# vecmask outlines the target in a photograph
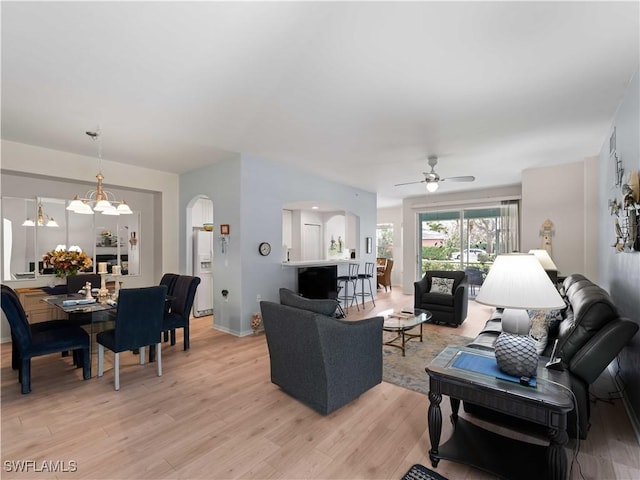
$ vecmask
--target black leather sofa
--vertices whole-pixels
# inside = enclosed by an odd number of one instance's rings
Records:
[[[558,339],[555,357],[559,357],[564,368],[569,371],[571,378],[571,387],[577,403],[579,437],[585,439],[588,431],[590,414],[589,385],[593,383],[637,332],[638,324],[621,317],[607,292],[580,274],[572,274],[565,279],[560,292],[565,300],[566,307],[561,313],[561,319],[555,329],[551,325],[548,335],[548,342],[542,356],[550,356],[556,339]],[[500,310],[497,310],[487,322],[481,332],[469,346],[482,349],[492,349],[501,329]],[[575,409],[568,417],[568,434],[576,437],[576,416]],[[479,406],[465,404],[465,410],[474,413],[482,413]]]

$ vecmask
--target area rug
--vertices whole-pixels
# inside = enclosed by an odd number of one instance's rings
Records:
[[[383,380],[427,395],[429,391],[429,378],[424,368],[448,345],[466,345],[473,339],[450,333],[442,328],[435,329],[426,324],[422,343],[417,339],[410,340],[406,345],[406,352],[403,358],[402,351],[398,348],[385,345],[383,349]],[[391,340],[396,335],[389,332],[384,332],[384,342]]]
[[[414,464],[411,468],[402,478],[402,480],[447,480],[446,478],[439,474],[419,464]]]

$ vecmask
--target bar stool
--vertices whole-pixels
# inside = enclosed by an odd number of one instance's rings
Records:
[[[355,263],[348,263],[348,275],[337,276],[338,292],[338,300],[343,301],[347,312],[349,307],[349,302],[350,300],[352,305],[354,301],[359,312],[359,307],[357,302],[355,290],[356,288],[358,277],[359,264]],[[352,295],[349,294],[349,283],[353,286]],[[339,295],[344,285],[344,295]]]
[[[371,280],[374,276],[375,263],[369,262],[365,262],[365,273],[356,275],[361,282],[361,289],[360,293],[355,294],[362,298],[362,304],[364,309],[365,296],[370,296],[372,299],[373,305],[375,308],[375,301],[372,288]],[[365,293],[365,280],[369,281],[368,282],[369,288],[369,293]]]

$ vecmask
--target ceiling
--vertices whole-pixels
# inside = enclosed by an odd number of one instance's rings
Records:
[[[429,154],[441,157],[435,170],[443,177],[475,175],[475,183],[442,183],[439,192],[518,184],[523,169],[577,161],[599,154],[623,94],[639,63],[639,2],[353,2],[151,2],[2,2],[2,139],[86,155],[96,156],[96,145],[83,132],[101,127],[104,159],[177,173],[185,172],[241,153],[279,162],[378,194],[378,207],[397,205],[405,197],[425,194],[424,184],[394,187],[398,183],[422,180]]]

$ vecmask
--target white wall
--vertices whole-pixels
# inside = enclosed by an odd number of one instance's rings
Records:
[[[640,252],[628,253],[617,253],[611,245],[614,243],[613,220],[608,208],[608,201],[614,197],[621,201],[621,188],[614,187],[613,166],[609,154],[609,139],[614,127],[616,128],[617,152],[622,161],[626,180],[630,171],[640,171],[640,120],[639,75],[637,71],[627,90],[609,131],[603,140],[599,158],[598,207],[600,221],[598,253],[599,259],[599,282],[602,287],[608,290],[616,306],[622,314],[635,322],[640,324]],[[626,386],[626,393],[629,399],[629,404],[634,409],[636,426],[640,417],[640,350],[640,334],[636,334],[633,339],[620,355],[620,375]]]
[[[229,223],[231,230],[231,243],[227,256],[217,255],[214,264],[214,302],[215,328],[237,335],[251,334],[250,321],[252,312],[259,311],[258,294],[262,300],[278,301],[278,291],[280,287],[297,289],[297,269],[282,265],[283,228],[282,223],[284,205],[295,202],[310,201],[329,203],[352,213],[360,218],[360,237],[356,246],[357,252],[364,252],[364,237],[375,236],[376,197],[373,193],[334,183],[299,170],[249,156],[243,156],[180,175],[180,208],[184,209],[189,199],[202,193],[213,200],[216,233],[219,223]],[[258,252],[258,245],[262,242],[269,242],[272,247],[272,254],[263,258]],[[220,293],[222,288],[228,289],[230,293],[227,303],[222,301]],[[375,261],[375,252],[369,255],[359,254],[361,261]],[[184,251],[181,238],[180,250]]]
[[[598,278],[598,261],[595,252],[598,235],[597,208],[595,204],[597,197],[597,161],[595,157],[582,161],[542,168],[529,169],[522,172],[522,209],[521,252],[542,248],[542,239],[539,234],[543,223],[548,219],[553,222],[552,251],[551,255],[561,275],[581,273],[590,278]]]

